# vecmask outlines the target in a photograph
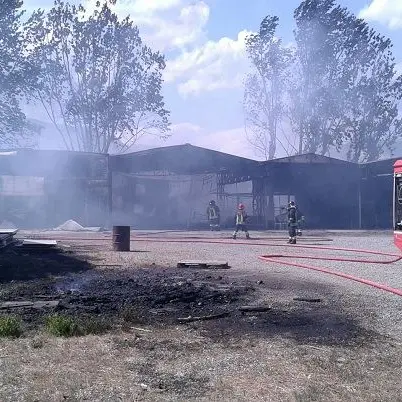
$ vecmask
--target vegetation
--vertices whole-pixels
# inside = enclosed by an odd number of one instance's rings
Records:
[[[63,337],[67,337],[76,336],[81,334],[78,325],[73,318],[61,315],[55,314],[48,317],[46,321],[46,329],[51,335]]]
[[[27,121],[20,104],[22,99],[42,107],[62,139],[66,149],[107,153],[113,143],[118,149],[127,150],[143,135],[155,135],[166,138],[169,134],[169,112],[165,107],[161,91],[163,81],[162,74],[165,67],[164,56],[144,44],[137,28],[129,17],[121,20],[111,9],[112,0],[97,3],[92,15],[81,6],[75,6],[61,0],[56,0],[51,11],[36,10],[23,24],[23,0],[0,0],[0,121],[0,142],[2,146],[18,146],[22,140],[33,140],[40,129]]]
[[[27,93],[32,75],[32,71],[26,63],[24,55],[25,44],[22,39],[21,34],[21,18],[24,13],[21,8],[23,4],[22,0],[0,0],[0,112],[0,143],[2,147],[11,147],[21,145],[34,139],[35,134],[39,134],[39,128],[28,122],[20,106],[20,101]]]
[[[60,337],[67,337],[91,335],[96,335],[105,333],[111,328],[111,324],[104,319],[91,318],[78,320],[68,316],[56,314],[49,316],[46,320],[46,329],[49,334]]]
[[[22,333],[22,331],[21,322],[19,318],[14,316],[10,316],[6,315],[8,316],[0,316],[0,337],[8,337],[15,338],[19,337]]]
[[[130,148],[140,136],[147,134],[167,135],[169,126],[169,113],[165,108],[161,93],[162,83],[162,72],[165,67],[165,61],[162,55],[143,44],[138,29],[128,17],[121,21],[112,11],[108,3],[99,3],[90,16],[82,6],[71,5],[60,0],[56,0],[53,8],[47,13],[40,10],[35,11],[25,26],[24,42],[29,52],[28,62],[37,73],[31,96],[44,107],[48,116],[61,135],[67,148],[85,151],[107,153],[113,143],[123,150]]]
[[[245,93],[246,122],[251,121],[254,128],[254,145],[259,153],[264,152],[268,160],[275,157],[276,143],[280,141],[277,135],[278,126],[284,125],[288,134],[282,136],[282,147],[289,153],[313,152],[328,155],[331,151],[345,149],[348,159],[355,162],[378,160],[385,150],[391,150],[396,140],[402,136],[402,118],[397,114],[402,96],[402,76],[397,73],[390,40],[379,34],[347,10],[336,4],[335,0],[304,0],[294,12],[296,27],[294,32],[295,44],[291,51],[283,47],[281,40],[274,36],[279,18],[269,16],[263,19],[259,32],[247,38],[247,52],[253,66],[253,71],[246,82]]]

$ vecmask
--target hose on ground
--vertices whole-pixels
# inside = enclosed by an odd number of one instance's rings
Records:
[[[290,254],[276,254],[264,255],[257,257],[262,261],[268,263],[273,263],[303,269],[315,271],[339,277],[379,289],[402,297],[402,290],[395,288],[363,278],[358,277],[338,271],[334,271],[326,268],[303,264],[296,262],[282,261],[287,258],[294,259],[305,259],[325,261],[348,262],[374,264],[392,264],[402,260],[402,255],[365,249],[346,248],[316,245],[294,245],[273,243],[259,242],[248,240],[243,241],[211,238],[190,238],[160,239],[153,237],[135,237],[135,242],[166,243],[192,243],[237,245],[279,247],[283,247],[295,249],[316,250],[322,250],[338,252],[349,252],[394,258],[384,260],[376,259],[333,257]],[[64,237],[62,236],[57,239],[65,241],[99,241],[110,240],[110,238],[70,237]],[[283,238],[271,238],[268,240],[283,240]]]

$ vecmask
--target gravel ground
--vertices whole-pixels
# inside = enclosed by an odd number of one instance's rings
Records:
[[[231,267],[230,274],[235,277],[254,277],[258,280],[264,280],[267,275],[271,278],[277,276],[291,284],[301,280],[331,288],[333,293],[354,305],[354,309],[368,312],[368,317],[362,317],[363,323],[370,328],[374,328],[384,334],[400,337],[402,326],[402,298],[392,294],[355,282],[322,273],[297,268],[279,264],[266,263],[258,259],[259,255],[276,254],[306,255],[369,259],[385,261],[393,257],[369,255],[361,253],[326,250],[313,250],[294,247],[286,244],[286,232],[252,232],[251,244],[241,244],[237,245],[200,243],[198,241],[219,240],[232,242],[230,232],[224,232],[142,231],[132,233],[131,253],[111,253],[111,241],[86,240],[84,246],[81,242],[71,241],[74,237],[93,239],[110,239],[110,233],[65,233],[59,232],[41,233],[40,237],[57,238],[68,238],[65,242],[79,248],[108,265],[116,264],[125,267],[175,267],[180,260],[218,260],[227,261]],[[326,232],[320,231],[306,231],[302,237],[298,238],[298,245],[316,245],[325,247],[365,249],[400,255],[393,243],[392,232],[340,231]],[[283,261],[293,261],[315,266],[327,268],[370,280],[396,288],[402,289],[402,261],[391,264],[374,264],[333,261],[313,261],[287,258]],[[244,237],[240,233],[237,242],[245,243]],[[312,297],[325,296],[311,290]],[[184,243],[168,243],[184,239]],[[152,242],[153,239],[166,242]],[[260,246],[254,243],[267,243]]]
[[[147,318],[152,309],[163,313],[159,320],[148,319],[134,323],[123,331],[115,330],[100,336],[87,336],[70,339],[58,339],[35,333],[17,340],[0,340],[0,401],[79,401],[83,400],[104,401],[216,401],[399,401],[402,388],[402,298],[365,285],[317,272],[260,261],[257,256],[269,254],[322,255],[384,259],[391,258],[325,250],[308,250],[286,244],[286,232],[251,232],[253,239],[248,243],[240,236],[236,244],[199,243],[200,240],[230,240],[230,232],[132,232],[132,253],[111,252],[111,233],[65,233],[57,232],[21,233],[33,237],[59,239],[61,244],[94,265],[97,269],[76,267],[87,271],[80,274],[62,271],[45,278],[46,263],[38,266],[44,275],[41,279],[30,281],[2,282],[2,298],[33,295],[38,292],[55,292],[48,282],[54,280],[67,286],[80,277],[84,300],[100,302],[106,293],[109,301],[117,303],[109,311],[111,320],[119,299],[142,298]],[[305,232],[297,244],[360,248],[400,254],[393,244],[391,232]],[[299,260],[293,257],[285,261],[294,261],[344,272],[402,289],[402,262],[387,265],[340,262]],[[243,303],[268,305],[273,309],[269,313],[234,314],[222,319],[178,325],[176,315],[213,312],[226,308],[235,309]],[[181,269],[176,266],[180,260],[216,260],[228,262],[231,268],[224,270]],[[191,290],[184,295],[190,296],[198,282],[203,284],[196,292],[201,299],[184,299],[177,287]],[[319,303],[297,302],[295,297],[320,299]],[[86,287],[92,280],[94,274],[98,276],[93,285]],[[74,262],[69,261],[68,268],[73,272]],[[175,299],[165,299],[166,291]],[[32,315],[24,315],[32,323]],[[218,292],[224,288],[224,297]],[[185,243],[168,242],[181,240]]]

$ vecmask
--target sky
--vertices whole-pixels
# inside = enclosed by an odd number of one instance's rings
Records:
[[[159,140],[155,138],[142,138],[133,150],[155,147],[188,143],[254,159],[259,159],[249,142],[244,127],[244,116],[242,102],[245,76],[250,69],[245,53],[244,39],[246,35],[257,30],[262,19],[269,14],[279,16],[279,28],[277,34],[286,43],[292,43],[294,26],[293,11],[300,4],[299,0],[118,0],[114,10],[122,17],[129,15],[138,26],[142,37],[147,44],[164,53],[167,61],[164,77],[165,82],[163,92],[167,107],[171,112],[171,137],[167,140]],[[394,55],[402,73],[402,41],[398,40],[402,33],[402,0],[337,0],[339,4],[365,20],[376,30],[391,39],[394,45]],[[59,148],[61,143],[52,129],[48,132],[40,142],[40,147],[51,149]],[[53,4],[53,0],[24,0],[24,6],[30,11],[39,8],[48,8]],[[81,0],[82,5],[89,9],[94,6],[96,0]],[[35,110],[33,117],[45,119],[39,110]],[[79,1],[70,0],[71,4]],[[279,152],[278,156],[285,156]]]

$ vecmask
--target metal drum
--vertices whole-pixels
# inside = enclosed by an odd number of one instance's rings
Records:
[[[116,251],[130,251],[130,226],[113,226],[113,250]]]

